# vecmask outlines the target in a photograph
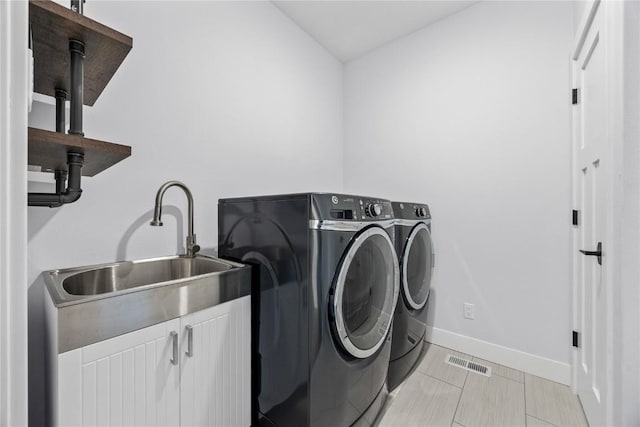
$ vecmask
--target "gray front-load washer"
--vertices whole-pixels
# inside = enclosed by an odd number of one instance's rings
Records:
[[[400,276],[394,245],[394,223],[391,202],[377,198],[339,194],[304,193],[219,200],[219,253],[222,258],[239,260],[253,267],[252,299],[253,425],[274,427],[328,427],[369,426],[383,408],[391,343],[390,333],[394,311],[398,297]]]

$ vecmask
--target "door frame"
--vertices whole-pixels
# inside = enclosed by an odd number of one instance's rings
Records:
[[[640,303],[640,293],[637,289],[640,272],[637,261],[640,257],[640,159],[638,147],[640,135],[637,125],[640,115],[640,85],[636,83],[640,62],[640,38],[635,30],[640,22],[640,8],[636,5],[623,2],[592,0],[586,8],[577,31],[572,56],[572,88],[578,87],[577,70],[579,66],[576,62],[597,9],[601,7],[604,20],[606,65],[605,78],[607,89],[607,130],[608,144],[607,155],[611,164],[610,175],[607,179],[606,216],[603,241],[609,242],[604,248],[604,279],[607,287],[606,322],[608,359],[606,363],[607,393],[604,404],[606,425],[620,425],[629,423],[640,414],[637,403],[624,397],[631,392],[636,396],[640,389],[640,379],[638,368],[634,371],[635,379],[628,379],[629,364],[640,354],[640,345],[637,338],[640,333],[640,317],[634,309],[632,313],[629,307]],[[578,326],[578,259],[583,256],[578,253],[578,228],[574,227],[572,231],[572,272],[572,326],[575,331]],[[575,175],[578,108],[572,110],[572,147],[571,182],[573,207],[577,208],[577,184]],[[578,349],[572,347],[572,390],[577,394]]]
[[[27,368],[28,353],[27,340],[27,138],[27,74],[28,2],[0,1],[0,214],[0,337],[0,426],[28,425]]]
[[[623,73],[620,77],[623,83],[621,88],[624,98],[621,103],[624,114],[620,118],[623,131],[623,145],[620,151],[620,165],[624,172],[623,179],[624,186],[620,189],[622,204],[620,219],[620,281],[615,290],[618,303],[615,313],[615,326],[614,345],[620,349],[620,360],[614,373],[619,392],[618,398],[614,403],[614,425],[628,425],[637,424],[640,419],[640,409],[636,398],[640,395],[640,367],[638,363],[640,359],[640,290],[638,286],[640,282],[640,207],[640,77],[640,8],[640,4],[636,2],[625,2],[621,18],[622,23],[620,32],[624,53]]]

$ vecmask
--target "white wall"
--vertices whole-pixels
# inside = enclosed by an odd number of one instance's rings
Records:
[[[346,64],[345,85],[345,188],[347,192],[373,194],[393,199],[429,203],[432,209],[436,259],[429,323],[439,330],[485,341],[485,348],[506,348],[526,353],[538,362],[550,359],[548,377],[569,382],[570,336],[570,270],[569,243],[570,209],[570,53],[572,41],[573,10],[571,2],[481,2],[455,15]],[[475,303],[475,320],[463,320],[463,302]]]
[[[130,35],[135,46],[93,108],[85,108],[84,135],[132,146],[132,156],[93,178],[82,179],[83,196],[78,202],[58,209],[29,208],[29,263],[31,344],[32,394],[41,388],[41,358],[36,347],[40,344],[42,290],[34,283],[42,270],[183,253],[187,201],[177,188],[166,193],[163,228],[149,227],[156,190],[165,181],[178,178],[189,186],[195,198],[195,232],[203,249],[217,246],[217,199],[230,196],[303,191],[342,191],[342,65],[269,2],[87,2],[84,14]],[[53,106],[40,107],[30,117],[30,125],[47,129],[54,126]],[[43,191],[42,183],[32,183],[30,191]],[[36,403],[31,413],[42,413],[41,403]]]

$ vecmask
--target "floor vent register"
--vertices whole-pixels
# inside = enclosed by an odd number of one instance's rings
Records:
[[[457,367],[489,377],[491,377],[491,367],[486,366],[479,363],[468,360],[450,354],[445,358],[445,363]]]

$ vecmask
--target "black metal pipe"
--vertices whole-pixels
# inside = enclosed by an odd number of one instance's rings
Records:
[[[81,171],[84,161],[84,154],[80,153],[69,152],[67,155],[68,173],[69,173],[68,178],[67,192],[82,192],[81,187]]]
[[[65,105],[67,97],[67,92],[62,89],[55,89],[56,109],[56,132],[64,133],[66,124],[65,109]]]
[[[80,14],[83,14],[83,5],[85,1],[83,0],[71,0],[71,9],[76,12]]]
[[[84,161],[84,154],[81,153],[67,152],[68,176],[68,183],[66,191],[62,192],[62,188],[59,188],[60,184],[58,180],[58,171],[56,171],[56,193],[28,193],[28,206],[59,207],[65,204],[72,203],[76,201],[80,198],[82,193],[81,184],[81,172]]]
[[[60,194],[64,192],[65,191],[67,175],[67,171],[63,170],[55,170],[56,192],[56,194]]]
[[[84,136],[83,129],[84,71],[85,46],[83,42],[73,39],[69,41],[69,48],[71,57],[70,82],[70,123],[69,134]]]

